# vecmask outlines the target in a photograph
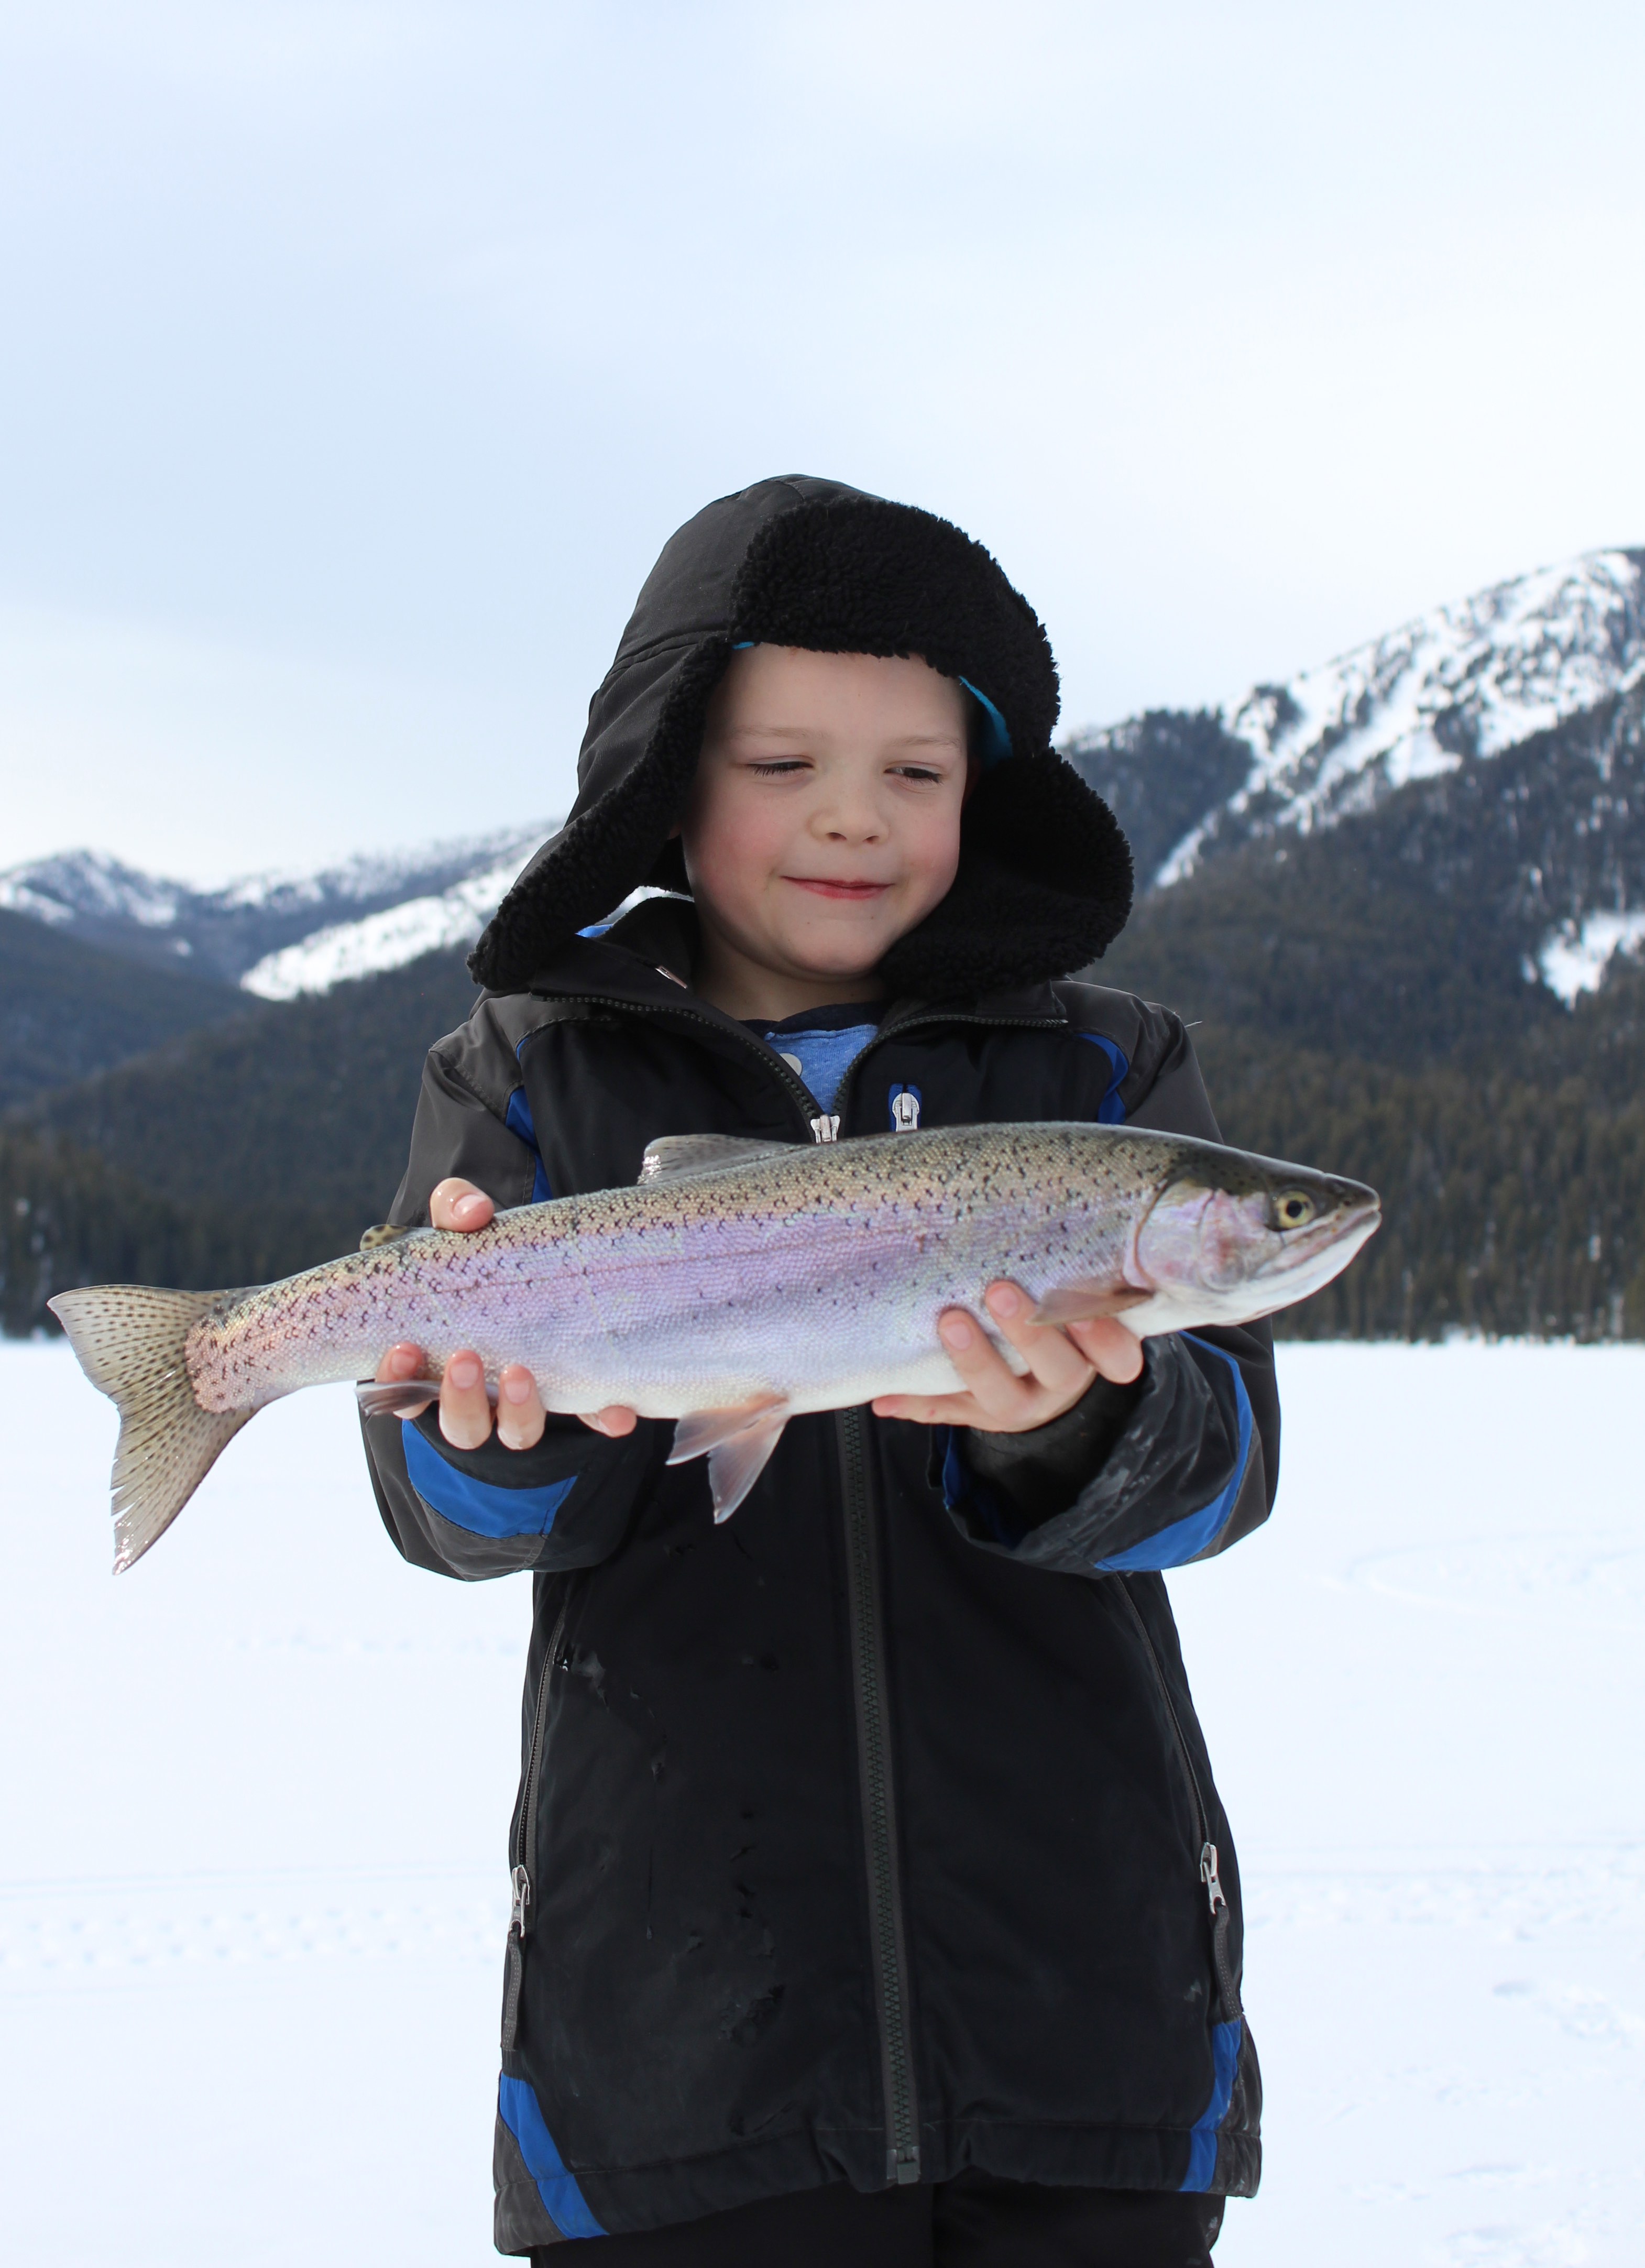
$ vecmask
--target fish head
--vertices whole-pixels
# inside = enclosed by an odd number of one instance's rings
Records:
[[[1380,1203],[1375,1191],[1355,1182],[1286,1163],[1208,1147],[1182,1160],[1137,1228],[1132,1258],[1136,1281],[1164,1300],[1194,1308],[1204,1322],[1235,1323],[1250,1321],[1307,1297],[1340,1272],[1380,1224]]]

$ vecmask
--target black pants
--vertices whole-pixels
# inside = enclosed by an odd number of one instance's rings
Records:
[[[1110,2191],[1016,2183],[968,2171],[949,2183],[861,2194],[843,2184],[753,2204],[658,2231],[601,2239],[589,2257],[594,2268],[1211,2268],[1211,2248],[1221,2226],[1222,2198],[1169,2192]],[[569,2257],[558,2248],[532,2253],[535,2268],[564,2268]]]

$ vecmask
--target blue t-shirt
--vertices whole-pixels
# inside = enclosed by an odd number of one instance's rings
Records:
[[[850,1064],[874,1037],[878,1020],[870,1004],[851,1003],[805,1012],[775,1024],[745,1019],[747,1027],[775,1050],[801,1079],[822,1111],[832,1115],[841,1079]]]

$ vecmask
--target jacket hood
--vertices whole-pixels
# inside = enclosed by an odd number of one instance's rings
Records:
[[[966,804],[958,873],[946,898],[886,956],[885,977],[896,990],[943,998],[1066,975],[1100,955],[1125,924],[1132,897],[1131,853],[1111,811],[1050,746],[1059,708],[1056,664],[1039,620],[983,546],[938,516],[815,477],[767,479],[705,507],[670,538],[642,590],[611,666],[593,700],[579,762],[579,792],[568,821],[525,867],[468,960],[476,980],[498,993],[522,990],[567,939],[603,918],[639,885],[687,888],[679,844],[668,836],[687,807],[709,696],[737,646],[750,643],[921,659],[998,711],[1012,754],[985,769]]]

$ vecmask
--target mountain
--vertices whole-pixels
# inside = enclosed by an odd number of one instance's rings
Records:
[[[1213,712],[1157,711],[1071,739],[1066,755],[1111,801],[1132,840],[1143,887],[1131,924],[1093,976],[1169,1003],[1189,1019],[1225,1132],[1235,1143],[1356,1174],[1384,1193],[1384,1228],[1346,1278],[1279,1324],[1289,1334],[1424,1336],[1455,1329],[1645,1337],[1645,552],[1604,551],[1502,585]],[[81,955],[63,980],[102,1015],[69,1072],[40,1059],[30,1076],[55,1088],[0,1123],[0,1304],[6,1329],[33,1328],[53,1286],[114,1276],[206,1285],[257,1280],[347,1248],[383,1210],[401,1174],[423,1051],[473,1000],[460,956],[538,831],[200,897],[82,858],[16,872],[0,939],[27,932],[40,953]],[[215,968],[216,982],[181,977],[177,960]]]
[[[343,977],[397,966],[439,946],[471,941],[525,860],[552,828],[537,824],[395,855],[366,856],[313,873],[252,875],[217,891],[203,891],[141,873],[100,853],[79,850],[14,867],[0,876],[0,909],[124,958],[278,998],[326,988]]]
[[[1397,799],[1435,814],[1437,834],[1455,835],[1444,814],[1486,814],[1496,838],[1516,836],[1514,933],[1534,978],[1564,999],[1596,983],[1612,951],[1645,940],[1635,740],[1645,674],[1645,550],[1597,550],[1440,608],[1330,662],[1193,718],[1163,711],[1070,738],[1066,756],[1114,804],[1132,839],[1141,885],[1165,891],[1258,846],[1279,865],[1304,842],[1376,816]],[[1468,895],[1462,870],[1448,853],[1438,878],[1444,890]],[[1421,858],[1423,845],[1404,827],[1400,857]]]
[[[13,1332],[39,1327],[52,1291],[85,1280],[158,1281],[202,1288],[269,1280],[351,1248],[364,1228],[384,1217],[404,1167],[424,1058],[430,1043],[467,1017],[476,996],[460,953],[443,953],[288,1004],[241,1000],[232,1019],[48,1096],[0,1123],[0,1327]]]
[[[191,1029],[222,1020],[244,1004],[238,994],[187,972],[124,959],[8,911],[0,910],[0,1110],[164,1044]]]

